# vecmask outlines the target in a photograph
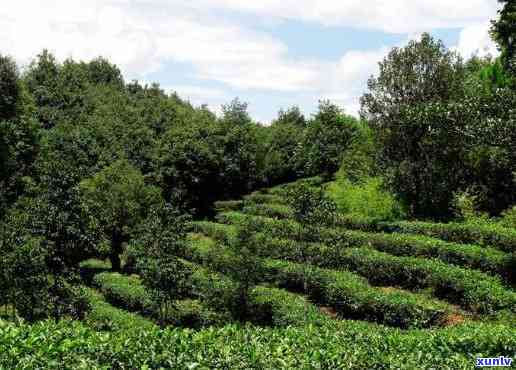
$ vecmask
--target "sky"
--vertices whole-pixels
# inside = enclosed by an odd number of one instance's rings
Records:
[[[13,56],[22,68],[44,49],[48,49],[61,61],[70,57],[77,60],[88,60],[102,55],[118,65],[127,81],[136,79],[144,83],[157,82],[167,92],[175,92],[195,105],[207,104],[213,111],[220,112],[220,106],[237,97],[249,104],[249,112],[254,119],[266,124],[276,117],[278,110],[298,105],[307,116],[314,112],[320,99],[328,99],[342,107],[346,113],[356,115],[359,108],[359,98],[366,89],[368,77],[377,73],[378,65],[392,47],[401,46],[427,32],[443,40],[446,46],[457,51],[467,58],[473,55],[498,54],[488,34],[490,20],[495,18],[499,5],[495,0],[260,0],[3,0],[0,9],[0,54]]]

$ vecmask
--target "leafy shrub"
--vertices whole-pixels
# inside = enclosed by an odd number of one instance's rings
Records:
[[[503,212],[502,215],[501,223],[504,227],[516,229],[516,206],[513,206],[513,207]]]
[[[345,178],[340,178],[335,182],[331,183],[328,187],[327,191],[336,203],[340,211],[346,214],[350,214],[356,216],[372,218],[376,220],[392,220],[404,218],[405,214],[402,206],[391,193],[383,189],[383,181],[379,178],[369,178],[357,183],[353,183]]]
[[[107,302],[102,294],[93,289],[87,288],[87,294],[88,302],[90,303],[91,309],[86,318],[86,323],[96,329],[105,331],[128,330],[135,328],[146,329],[154,328],[154,324],[151,321],[140,316],[139,315],[113,306]]]
[[[142,284],[140,278],[134,275],[132,276],[127,276],[116,273],[100,273],[93,278],[95,286],[99,287],[103,295],[106,297],[107,301],[116,306],[124,308],[130,311],[137,311],[149,314],[152,313],[154,304],[150,294]]]
[[[268,259],[265,263],[267,281],[288,289],[308,294],[313,301],[333,306],[342,317],[374,321],[403,328],[412,327],[424,327],[438,324],[445,316],[449,310],[447,306],[407,292],[386,293],[380,289],[370,286],[366,279],[350,272],[320,269],[290,262]],[[296,242],[288,240],[271,239],[262,234],[255,236],[256,243],[262,245],[263,253],[274,258],[293,259],[297,249]],[[214,240],[209,243],[205,240],[201,245],[195,243],[191,245],[192,250],[191,259],[198,261],[203,261],[213,256],[209,250],[220,248]],[[306,254],[312,256],[315,262],[319,255],[321,265],[331,258],[329,248],[324,249],[325,245],[303,245],[313,249]],[[232,261],[223,259],[219,252],[217,261],[211,261],[211,265],[221,266]]]
[[[79,264],[81,279],[87,284],[91,284],[94,276],[103,272],[107,272],[111,270],[111,263],[107,261],[104,261],[96,259],[88,259]]]
[[[403,369],[432,369],[438,364],[444,368],[470,368],[476,357],[496,357],[502,354],[513,358],[516,353],[516,337],[514,329],[506,325],[482,323],[473,323],[440,330],[415,330],[403,332],[360,322],[330,320],[322,326],[315,326],[276,328],[261,328],[250,326],[233,325],[196,331],[185,329],[150,329],[143,331],[139,329],[106,333],[99,333],[78,322],[62,321],[57,324],[49,321],[41,322],[32,326],[24,324],[17,326],[0,321],[0,365],[5,368],[83,369],[100,368],[221,368],[242,369],[246,368],[285,369],[313,367],[326,368],[344,368],[351,367],[365,369],[381,368],[386,366]]]
[[[508,228],[491,223],[480,222],[472,223],[436,223],[416,221],[412,222],[404,221],[393,223],[388,223],[382,226],[383,229],[393,231],[422,234],[439,238],[449,241],[461,243],[470,243],[491,246],[509,253],[516,251],[516,229]]]
[[[423,236],[407,235],[396,233],[374,233],[350,230],[324,228],[302,229],[290,220],[276,220],[271,218],[252,216],[240,216],[235,213],[226,213],[221,215],[219,219],[231,222],[242,217],[247,217],[255,220],[263,229],[279,238],[291,238],[300,242],[307,241],[314,241],[331,245],[341,248],[352,246],[370,246],[378,250],[401,256],[415,256],[434,257],[448,263],[474,268],[494,274],[498,274],[511,282],[514,277],[512,273],[514,261],[511,256],[493,248],[459,244]]]
[[[285,204],[286,200],[281,196],[269,194],[263,194],[256,192],[251,194],[243,197],[245,198],[244,199],[249,202],[257,204],[268,204],[272,203],[277,204]]]
[[[269,325],[281,327],[291,326],[320,325],[331,319],[320,311],[316,306],[307,301],[307,299],[299,295],[275,288],[268,288],[260,286],[254,288],[251,294],[251,304],[250,315],[253,321],[262,325]]]
[[[444,320],[450,310],[448,306],[408,292],[398,291],[391,293],[370,286],[366,279],[346,271],[337,271],[308,267],[298,264],[276,260],[272,260],[266,265],[276,273],[272,277],[282,287],[300,289],[314,301],[331,306],[344,318],[371,321],[402,328],[417,327],[427,327],[439,324]]]
[[[230,200],[228,201],[217,201],[214,203],[214,207],[217,212],[223,211],[240,210],[241,210],[244,204],[244,202],[240,200]]]

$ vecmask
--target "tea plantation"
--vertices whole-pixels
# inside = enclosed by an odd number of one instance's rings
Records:
[[[514,286],[516,235],[512,229],[482,230],[465,225],[412,222],[381,223],[339,215],[332,223],[307,227],[295,220],[295,214],[286,197],[295,184],[287,184],[250,194],[241,200],[218,202],[215,221],[192,221],[186,244],[179,257],[193,271],[188,279],[188,291],[164,316],[157,309],[140,276],[139,268],[131,265],[129,256],[121,273],[111,271],[110,262],[90,260],[81,263],[81,275],[91,309],[83,320],[42,321],[32,325],[9,321],[9,307],[3,307],[4,321],[0,321],[0,368],[55,368],[80,369],[103,368],[138,369],[153,368],[219,368],[244,369],[343,368],[464,369],[473,368],[477,357],[516,357],[516,293]],[[228,249],[245,222],[251,222],[254,228],[249,241],[263,269],[250,288],[245,319],[234,314],[243,307],[235,307],[240,277],[230,274],[232,259]],[[318,178],[298,181],[316,189],[324,186]]]

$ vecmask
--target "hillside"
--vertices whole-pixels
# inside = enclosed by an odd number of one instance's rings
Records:
[[[57,367],[65,363],[67,368],[88,368],[108,366],[124,368],[166,367],[195,368],[291,368],[306,367],[329,368],[380,368],[386,366],[400,368],[470,368],[478,357],[516,356],[516,298],[512,269],[516,240],[509,230],[498,238],[500,242],[484,243],[485,237],[474,238],[463,224],[463,238],[456,235],[451,242],[445,233],[429,233],[418,223],[381,224],[353,223],[349,217],[339,214],[335,225],[319,226],[308,231],[296,224],[285,196],[296,184],[288,184],[251,193],[242,200],[217,202],[216,221],[194,221],[181,257],[192,270],[187,297],[178,301],[166,320],[173,328],[160,329],[155,307],[137,272],[111,273],[109,262],[90,260],[82,263],[82,283],[89,285],[88,294],[92,309],[83,322],[42,322],[31,326],[24,324],[17,326],[3,321],[0,326],[0,364],[9,368]],[[225,250],[237,234],[242,219],[251,219],[258,228],[252,238],[257,241],[265,272],[250,294],[250,305],[245,325],[232,314],[232,295],[237,283],[224,273],[231,260]],[[297,181],[315,188],[323,186],[319,178]],[[427,224],[426,230],[435,230],[439,224]],[[441,224],[439,230],[459,227]]]

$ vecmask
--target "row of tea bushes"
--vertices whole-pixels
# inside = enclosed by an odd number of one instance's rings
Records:
[[[222,328],[209,328],[196,331],[181,328],[116,331],[107,333],[98,332],[76,321],[43,321],[31,326],[26,324],[16,325],[0,321],[0,367],[8,369],[82,369],[115,368],[123,369],[178,368],[280,369],[313,368],[335,369],[340,368],[364,369],[387,368],[410,369],[464,369],[474,367],[476,357],[516,357],[516,332],[514,328],[502,325],[475,323],[436,330],[414,330],[402,332],[361,322],[329,320],[324,325],[292,326],[284,328],[263,328],[251,326],[229,325]]]
[[[275,259],[264,259],[265,272],[263,279],[280,287],[308,295],[315,302],[333,307],[341,317],[371,321],[404,328],[413,327],[427,327],[443,323],[451,310],[450,306],[423,296],[404,291],[386,292],[380,288],[372,287],[365,278],[350,272],[329,270]],[[223,253],[211,253],[213,249],[222,248],[213,240],[198,236],[193,237],[190,245],[189,258],[199,263],[209,263],[214,266],[223,266],[226,262]]]

